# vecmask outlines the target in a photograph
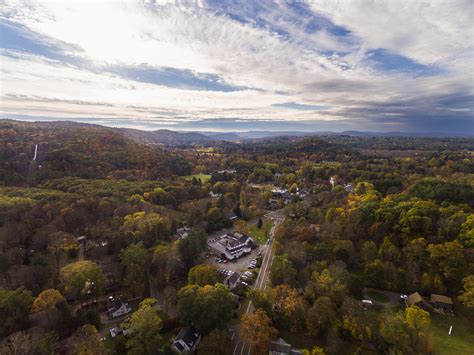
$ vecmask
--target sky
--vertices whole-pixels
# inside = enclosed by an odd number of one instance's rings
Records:
[[[235,1],[115,1],[45,2],[0,0],[0,117],[25,120],[66,120],[149,130],[160,129],[207,131],[287,130],[300,131],[327,131],[440,132],[457,134],[474,131],[474,0],[342,0],[288,1],[247,0]]]

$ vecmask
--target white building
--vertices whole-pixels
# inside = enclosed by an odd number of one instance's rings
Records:
[[[178,334],[174,339],[172,345],[172,349],[179,353],[187,353],[191,352],[195,350],[201,338],[201,336],[199,332],[196,328],[192,326],[188,326],[181,329],[181,330]]]
[[[110,318],[115,318],[131,313],[132,309],[129,305],[128,302],[119,300],[117,301],[110,302],[107,308],[107,312]]]

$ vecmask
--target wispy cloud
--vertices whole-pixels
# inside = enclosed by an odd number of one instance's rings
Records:
[[[110,125],[152,127],[163,124],[179,128],[208,129],[225,130],[260,128],[281,129],[300,127],[306,129],[378,129],[392,125],[403,130],[443,129],[462,130],[473,128],[474,51],[473,36],[474,10],[470,0],[440,1],[373,1],[319,0],[312,2],[255,1],[143,2],[40,2],[6,1],[0,12],[1,62],[0,114],[5,117],[52,119],[100,120]]]

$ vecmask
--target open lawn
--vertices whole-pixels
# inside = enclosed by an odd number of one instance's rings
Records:
[[[199,180],[200,179],[202,183],[205,183],[209,181],[211,177],[211,175],[209,174],[204,174],[200,173],[202,174],[196,174],[185,176],[185,179],[188,180],[192,180],[194,177]]]
[[[259,229],[257,224],[251,226],[250,229],[251,235],[258,243],[262,245],[266,243],[268,239],[268,235],[270,231],[272,225],[272,221],[264,221],[262,228]]]
[[[434,350],[433,354],[443,354],[472,355],[474,352],[474,319],[470,313],[459,305],[456,309],[456,316],[451,316],[436,314],[432,314],[432,325],[434,340]],[[448,334],[449,328],[452,324],[453,327],[451,336]]]

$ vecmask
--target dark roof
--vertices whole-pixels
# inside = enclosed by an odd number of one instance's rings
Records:
[[[181,330],[175,339],[175,341],[178,340],[182,340],[191,348],[195,345],[198,340],[200,336],[200,334],[198,330],[193,326],[188,326],[186,327],[181,329]]]
[[[115,300],[108,305],[107,310],[109,313],[113,313],[122,307],[122,305],[126,305],[124,306],[128,307],[128,304],[129,303],[122,300]]]
[[[240,275],[236,272],[235,272],[228,278],[228,282],[229,284],[233,283],[232,284],[237,282],[240,277]]]
[[[448,304],[453,304],[453,302],[451,298],[443,295],[432,294],[431,297],[431,301],[434,302]]]

